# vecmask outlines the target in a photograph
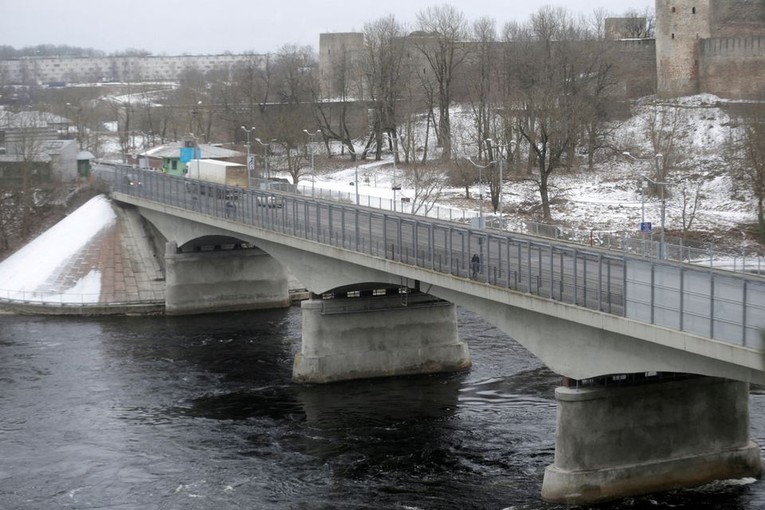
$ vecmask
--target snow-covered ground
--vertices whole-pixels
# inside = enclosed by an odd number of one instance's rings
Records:
[[[51,292],[47,287],[66,264],[91,242],[101,231],[114,225],[116,221],[116,216],[108,199],[102,195],[92,199],[68,216],[5,260],[0,263],[0,298],[4,299],[61,303],[93,303],[99,301],[101,289],[101,274],[96,268],[70,287]]]
[[[688,223],[693,200],[698,192],[699,201],[690,230],[705,233],[704,237],[730,246],[744,240],[743,225],[756,223],[756,205],[752,192],[732,179],[725,156],[733,122],[720,106],[721,100],[714,95],[705,94],[677,99],[668,110],[667,118],[677,114],[676,150],[680,157],[676,167],[668,171],[665,201],[665,224],[668,231],[682,232],[684,223]],[[637,234],[642,220],[659,228],[662,204],[659,196],[641,195],[641,175],[653,176],[653,150],[649,141],[648,126],[655,114],[654,97],[648,97],[634,104],[632,118],[614,125],[610,138],[612,149],[599,154],[593,171],[586,171],[584,157],[571,172],[561,169],[552,176],[552,222],[572,230]],[[388,153],[386,164],[362,162],[352,168],[317,175],[315,183],[301,181],[303,192],[311,192],[311,188],[332,190],[355,202],[355,189],[352,184],[359,177],[359,203],[377,205],[390,209],[394,169]],[[502,200],[506,227],[512,231],[529,232],[531,223],[542,219],[537,209],[541,200],[535,181],[527,176],[524,168],[506,168]],[[463,215],[468,218],[477,215],[479,208],[479,186],[476,182],[471,188],[471,200],[466,199],[464,189],[444,187],[436,201],[443,217]],[[459,134],[454,146],[466,156],[476,156],[468,152],[472,122],[469,113],[454,109],[454,133]],[[397,180],[403,187],[396,198],[413,196],[413,186],[406,176],[406,171],[399,166]],[[742,243],[741,248],[750,251],[759,249],[755,242]],[[487,199],[484,204],[485,214],[492,209]],[[455,211],[444,212],[449,206]],[[625,156],[628,151],[634,158]]]

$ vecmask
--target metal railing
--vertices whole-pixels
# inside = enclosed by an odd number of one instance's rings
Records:
[[[333,190],[310,184],[293,185],[276,180],[252,179],[256,188],[263,183],[265,189],[284,192],[295,192],[321,200],[327,200],[359,205],[389,211],[405,213],[462,224],[475,224],[480,215],[478,211],[435,204],[427,208],[422,208],[416,213],[412,212],[413,202],[395,202],[390,198],[367,195],[349,191]],[[626,253],[661,260],[661,243],[650,235],[636,234],[626,231],[604,231],[593,229],[585,230],[546,223],[525,221],[515,227],[514,234],[525,234]],[[690,264],[729,271],[765,275],[765,258],[756,253],[731,252],[709,243],[684,243],[681,238],[675,242],[668,238],[664,245],[664,260]],[[494,215],[485,215],[486,226],[501,231],[508,231],[509,223],[505,217]]]
[[[49,291],[0,289],[0,302],[11,304],[33,304],[57,306],[119,306],[141,304],[151,304],[164,302],[164,293],[150,290],[134,292],[138,295],[133,299],[104,301],[102,293],[80,293]]]
[[[235,224],[252,225],[274,232],[448,274],[460,278],[471,278],[486,284],[509,289],[736,344],[761,349],[765,347],[760,333],[765,329],[765,279],[752,275],[731,273],[633,256],[627,253],[592,248],[561,241],[554,242],[538,237],[492,230],[476,229],[463,225],[340,202],[327,201],[298,194],[208,184],[205,194],[187,191],[184,180],[155,172],[145,172],[142,186],[130,186],[121,176],[136,169],[116,168],[113,184],[116,191],[231,221]],[[479,270],[472,275],[470,260],[475,253],[479,258]]]

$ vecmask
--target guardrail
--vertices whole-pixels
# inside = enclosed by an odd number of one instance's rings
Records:
[[[293,185],[272,180],[253,179],[256,189],[263,183],[264,189],[283,192],[295,192],[321,200],[328,200],[351,204],[374,208],[464,224],[475,224],[479,217],[479,212],[475,210],[438,205],[434,205],[423,212],[412,213],[411,203],[394,203],[393,199],[361,194],[351,191],[343,191],[324,188],[313,183]],[[661,261],[660,243],[650,235],[638,235],[625,231],[617,232],[592,229],[584,230],[538,222],[524,221],[516,234],[525,234],[626,253]],[[733,253],[723,250],[710,243],[692,244],[665,238],[664,249],[664,260],[673,261],[729,271],[765,275],[765,258],[756,253]],[[499,231],[509,231],[506,227],[508,223],[502,216],[486,215],[484,219],[486,226]],[[108,163],[98,163],[116,168],[124,165]]]
[[[102,306],[114,305],[119,306],[138,304],[153,304],[159,302],[164,302],[164,296],[162,292],[146,291],[136,291],[139,295],[137,299],[109,302],[104,302],[101,293],[64,293],[52,291],[40,291],[18,290],[0,289],[0,302],[11,304],[34,304],[60,306],[87,306],[91,305]]]
[[[758,349],[765,349],[761,332],[765,330],[765,279],[754,275],[736,274],[646,258],[559,241],[555,244],[542,238],[492,230],[474,229],[464,225],[339,202],[320,200],[299,194],[211,185],[205,195],[189,192],[183,179],[156,172],[144,172],[141,186],[130,186],[121,176],[136,169],[117,167],[112,182],[116,191],[245,225],[251,225],[289,236],[301,238],[464,278],[471,278],[480,282],[699,335],[726,342]],[[276,197],[278,206],[269,207],[267,197]],[[476,268],[470,267],[473,254],[480,258]]]

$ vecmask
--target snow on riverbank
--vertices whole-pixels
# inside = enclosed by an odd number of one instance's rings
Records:
[[[65,303],[70,302],[97,302],[100,294],[101,286],[100,272],[93,271],[82,278],[68,289],[60,289],[54,295],[45,292],[44,286],[57,276],[59,271],[103,230],[114,225],[116,221],[116,216],[108,199],[102,195],[92,199],[14,254],[0,263],[0,298],[7,299],[40,300]]]

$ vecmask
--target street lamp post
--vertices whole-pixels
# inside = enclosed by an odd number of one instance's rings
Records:
[[[397,210],[397,192],[402,188],[397,182],[397,167],[396,163],[397,149],[397,141],[394,136],[394,147],[396,151],[393,156],[393,166],[394,170],[393,175],[393,180],[391,188],[393,192],[393,211],[396,212]],[[403,205],[402,207],[402,213],[403,211]]]
[[[196,171],[193,175],[189,175],[189,177],[192,177],[198,180],[199,176],[200,164],[201,155],[201,151],[199,147],[198,138],[194,133],[188,133],[194,140],[194,154],[192,159],[195,159],[197,162]],[[187,170],[190,166],[191,160],[187,165]]]
[[[356,203],[357,207],[359,204],[359,192],[358,171],[358,165],[356,165],[355,168],[355,185]]]
[[[665,216],[666,206],[664,189],[667,183],[666,182],[656,181],[648,177],[643,175],[644,182],[647,181],[654,185],[659,187],[660,191],[661,209],[661,227],[659,251],[659,259],[666,259],[665,230]]]
[[[254,125],[249,129],[242,125],[241,129],[246,132],[247,138],[247,166],[248,184],[248,188],[252,188],[252,175],[251,175],[253,164],[253,160],[251,156],[251,152],[250,135],[252,131],[253,133],[255,129]]]
[[[260,144],[264,149],[264,170],[266,179],[270,179],[270,174],[268,160],[268,155],[271,142],[272,143],[276,140],[274,139],[267,143],[263,142],[258,138],[253,139]]]
[[[499,179],[498,202],[498,209],[501,216],[502,212],[503,181],[503,177],[504,165],[503,163],[504,159],[500,149],[507,148],[509,144],[511,152],[516,144],[515,140],[511,140],[508,144],[499,144],[495,146],[499,152]],[[485,141],[488,145],[490,149],[494,141],[490,138],[487,138]],[[492,157],[492,163],[494,160]]]
[[[485,223],[484,224],[483,203],[483,189],[482,170],[487,168],[493,164],[493,161],[486,165],[479,165],[469,158],[467,158],[469,162],[475,166],[479,171],[479,229],[484,229]]]
[[[81,120],[80,118],[82,107],[73,105],[67,102],[66,104],[67,108],[75,109],[77,113],[76,124],[77,136],[78,146],[81,151],[82,148],[82,143],[80,130]]]
[[[641,175],[641,209],[642,223],[645,223],[645,190],[647,187],[646,181],[660,188],[661,212],[660,222],[661,228],[659,248],[659,259],[665,259],[666,255],[665,240],[665,229],[666,205],[664,188],[669,183],[662,181],[656,181],[644,175]],[[657,173],[658,175],[660,170],[659,160],[663,158],[663,155],[659,153],[654,156]],[[640,159],[633,156],[628,152],[623,152],[623,155],[635,161],[645,162],[650,160],[644,159]]]
[[[314,156],[314,149],[313,144],[315,135],[322,133],[321,129],[317,129],[314,133],[310,133],[308,130],[304,129],[303,132],[308,135],[311,141],[311,162],[312,184],[312,197],[316,196],[315,195],[315,177]]]

